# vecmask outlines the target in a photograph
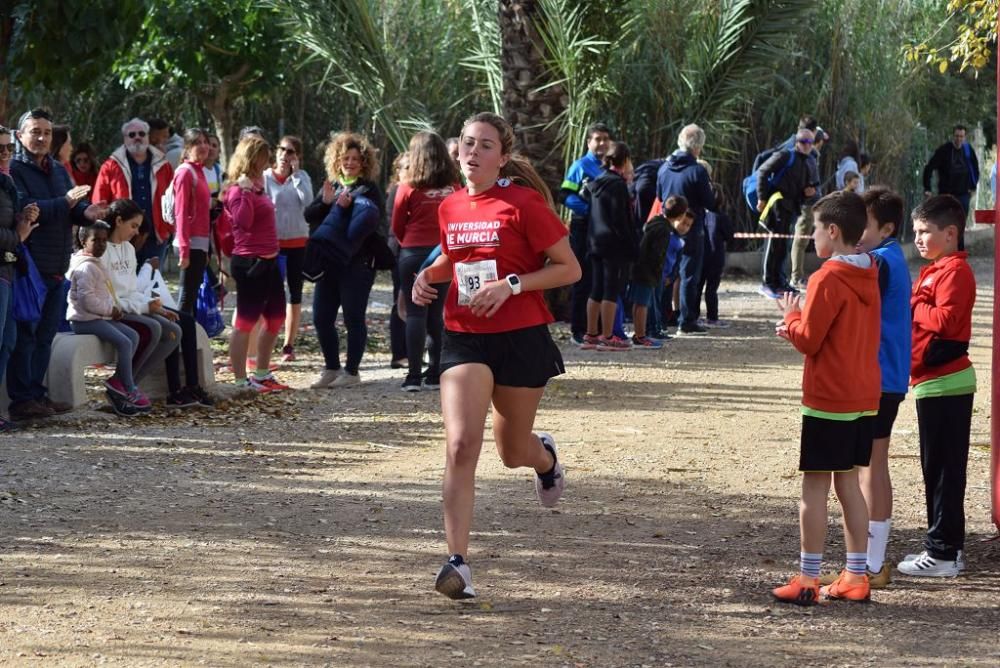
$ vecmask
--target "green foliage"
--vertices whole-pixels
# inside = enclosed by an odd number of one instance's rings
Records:
[[[997,22],[1000,11],[1000,0],[948,0],[947,10],[950,14],[945,23],[938,28],[931,37],[919,42],[908,44],[905,50],[907,60],[916,63],[922,62],[943,74],[948,70],[950,63],[959,63],[959,73],[971,68],[976,71],[983,69],[989,63],[993,47],[997,40]],[[950,42],[942,44],[938,38],[945,27],[954,29]]]

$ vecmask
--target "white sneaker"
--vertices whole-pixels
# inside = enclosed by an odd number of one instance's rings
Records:
[[[317,380],[313,382],[310,386],[313,389],[320,389],[329,388],[337,379],[342,373],[342,369],[324,369],[324,370]]]
[[[967,566],[964,556],[964,550],[958,550],[955,562],[960,572],[961,571],[965,571]],[[902,560],[902,562],[911,562],[922,556],[926,552],[919,553],[907,554]]]
[[[565,475],[562,465],[558,460],[556,447],[553,437],[545,432],[537,432],[536,434],[544,446],[553,456],[556,460],[552,474],[544,478],[536,473],[535,480],[536,494],[541,504],[545,507],[554,507],[563,494],[565,486]]]
[[[952,561],[933,558],[925,551],[912,560],[900,562],[897,567],[900,572],[905,575],[924,577],[954,577],[960,574],[961,570],[957,563],[957,559]]]
[[[435,590],[451,599],[457,600],[473,598],[476,594],[472,586],[471,569],[464,561],[461,556],[456,554],[451,557],[441,568],[436,578]]]
[[[350,386],[360,384],[360,373],[352,374],[345,371],[341,374],[333,381],[332,386],[334,388]]]

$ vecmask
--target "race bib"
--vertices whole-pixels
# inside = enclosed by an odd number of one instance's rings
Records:
[[[458,305],[468,305],[474,296],[488,282],[498,280],[496,260],[484,260],[476,262],[463,262],[455,265],[456,278],[458,286]]]

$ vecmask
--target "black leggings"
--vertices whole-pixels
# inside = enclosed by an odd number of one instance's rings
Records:
[[[200,386],[197,352],[197,335],[194,317],[186,313],[175,311],[179,316],[178,323],[181,329],[181,339],[179,349],[175,348],[165,360],[165,367],[168,384],[171,392],[175,391],[181,387],[179,368],[179,361],[183,360],[183,365],[188,387]]]
[[[595,301],[617,301],[623,291],[627,281],[629,263],[625,261],[591,256],[592,276],[590,298]]]
[[[428,376],[438,376],[439,372],[443,327],[443,316],[444,304],[447,292],[446,284],[437,285],[439,296],[428,306],[418,306],[412,302],[412,290],[416,275],[424,262],[432,251],[434,247],[405,247],[400,250],[398,265],[401,281],[401,285],[406,303],[406,348],[409,365],[408,377],[412,379],[420,378],[423,353],[427,336],[430,336],[432,344],[429,354],[430,360]]]
[[[298,248],[284,248],[280,250],[280,255],[285,258],[285,278],[288,289],[288,304],[301,304],[304,284],[303,271],[305,256],[305,247]]]
[[[208,263],[208,256],[205,251],[194,249],[189,249],[189,264],[187,268],[180,270],[180,290],[178,302],[180,311],[191,315],[195,314],[198,292],[204,278],[204,274]]]

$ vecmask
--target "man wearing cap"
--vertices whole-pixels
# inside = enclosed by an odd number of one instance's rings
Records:
[[[803,203],[814,197],[817,191],[816,177],[808,159],[812,152],[815,134],[811,130],[804,128],[797,131],[794,150],[783,148],[773,153],[758,170],[758,198],[757,209],[761,214],[761,220],[768,231],[776,235],[788,235],[800,214]],[[787,281],[784,268],[789,246],[787,238],[773,237],[767,240],[763,265],[763,283],[759,292],[768,298],[777,299],[785,292],[796,291]],[[772,186],[770,178],[781,175]]]
[[[71,406],[50,400],[44,383],[50,358],[51,346],[66,311],[66,299],[63,284],[73,247],[72,236],[73,225],[87,225],[103,216],[104,208],[91,205],[87,198],[91,186],[74,186],[63,165],[50,157],[53,125],[50,115],[44,109],[34,109],[21,116],[16,130],[17,146],[10,170],[21,202],[38,204],[38,226],[25,243],[47,288],[39,320],[35,322],[18,322],[16,343],[8,364],[7,382],[11,418],[16,421],[42,418],[71,410]]]
[[[150,145],[149,136],[151,126],[140,118],[133,118],[122,125],[123,142],[101,166],[95,185],[92,201],[109,203],[116,199],[131,199],[140,206],[151,223],[154,234],[150,235],[144,247],[137,250],[137,262],[140,267],[148,259],[157,258],[161,263],[168,248],[173,230],[172,226],[162,218],[161,201],[164,194],[171,185],[173,176],[173,169],[160,150]]]

